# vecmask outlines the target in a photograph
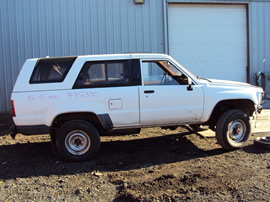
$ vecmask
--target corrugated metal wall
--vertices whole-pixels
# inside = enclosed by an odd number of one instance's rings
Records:
[[[266,74],[270,74],[270,2],[251,2],[249,8],[249,26],[250,42],[249,46],[250,54],[250,71],[251,83],[255,84],[255,78],[256,78],[255,74],[260,71]]]
[[[45,0],[0,0],[0,111],[5,111],[10,109],[9,104],[10,95],[14,84],[20,69],[26,59],[36,57],[91,54],[113,53],[136,52],[153,52],[162,53],[168,51],[167,30],[167,9],[163,6],[171,2],[214,3],[244,3],[249,4],[249,47],[250,69],[250,79],[252,84],[255,84],[255,74],[258,70],[270,75],[270,0],[156,0],[144,0],[145,4],[134,4],[134,0]]]
[[[0,0],[0,107],[0,111],[5,111],[10,109],[9,104],[10,95],[14,84],[20,69],[26,59],[30,58],[50,56],[62,56],[92,54],[123,53],[128,52],[151,52],[164,53],[163,1],[161,0],[145,0],[145,4],[134,4],[134,0],[46,0]]]

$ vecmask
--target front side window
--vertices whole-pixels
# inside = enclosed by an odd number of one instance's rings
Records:
[[[128,85],[130,82],[129,70],[127,61],[108,61],[104,62],[87,62],[83,67],[76,81],[75,86],[76,87],[78,88],[83,87],[98,87],[109,86]]]
[[[62,58],[48,58],[40,59],[36,65],[32,74],[30,81],[31,85],[33,83],[44,83],[61,82],[64,80],[69,70],[74,62],[76,58],[77,57],[64,57]]]
[[[143,78],[144,84],[145,86],[152,85],[182,85],[187,84],[187,77],[170,63],[171,62],[165,61],[143,61],[142,64]]]

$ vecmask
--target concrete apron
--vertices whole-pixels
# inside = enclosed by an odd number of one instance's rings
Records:
[[[257,121],[255,120],[251,120],[252,132],[253,133],[270,132],[270,109],[265,109],[263,110],[262,110],[261,114],[258,115]]]
[[[270,133],[270,109],[263,109],[261,113],[261,114],[258,115],[257,119],[254,119],[253,121],[252,117],[250,118],[251,128],[251,132],[252,134],[263,133]],[[214,137],[216,133],[211,130],[205,130],[203,131],[196,132],[199,134],[205,137]]]

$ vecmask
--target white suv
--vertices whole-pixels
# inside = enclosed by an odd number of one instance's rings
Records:
[[[200,125],[208,125],[210,129],[215,130],[218,143],[224,148],[230,150],[243,147],[250,135],[250,128],[249,117],[256,113],[260,113],[263,89],[244,83],[205,79],[201,79],[195,76],[169,56],[162,54],[115,54],[113,55],[96,55],[68,57],[29,59],[24,64],[14,87],[11,99],[15,133],[21,133],[25,135],[50,134],[52,142],[60,156],[67,160],[74,161],[80,161],[89,159],[95,156],[99,149],[100,143],[100,135],[113,132],[138,133],[140,128],[157,126],[173,128],[180,125],[189,124],[193,127]]]

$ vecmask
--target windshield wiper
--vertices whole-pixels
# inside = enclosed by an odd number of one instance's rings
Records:
[[[201,78],[199,79],[206,80],[212,83],[212,81],[206,78]]]

